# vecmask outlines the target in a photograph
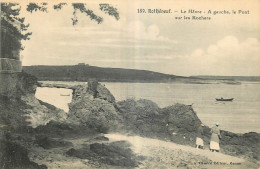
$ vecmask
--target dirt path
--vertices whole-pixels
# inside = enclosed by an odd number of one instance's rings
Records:
[[[141,168],[175,168],[202,168],[207,169],[214,168],[219,168],[223,169],[228,168],[240,169],[249,168],[258,168],[258,166],[243,159],[215,152],[210,152],[209,150],[205,150],[197,149],[192,147],[180,145],[170,142],[163,141],[155,139],[145,138],[137,136],[128,136],[117,134],[107,134],[106,136],[112,141],[126,140],[132,144],[134,152],[140,155],[148,157],[141,163],[143,164],[138,167]]]
[[[140,169],[172,169],[176,168],[185,169],[230,169],[228,168],[237,169],[257,169],[258,166],[243,159],[227,155],[220,153],[211,152],[208,150],[202,150],[187,146],[180,145],[170,142],[136,136],[128,136],[117,134],[108,134],[104,136],[109,137],[109,142],[118,141],[122,140],[127,141],[132,144],[131,148],[138,156],[143,156],[142,160],[137,168]],[[73,147],[66,147],[54,148],[47,150],[37,146],[33,148],[30,154],[30,159],[35,162],[39,164],[45,164],[48,168],[53,169],[61,168],[64,169],[88,169],[96,168],[119,169],[123,169],[123,167],[107,165],[97,161],[93,161],[86,159],[81,159],[74,157],[69,156],[65,153],[71,148],[77,149],[82,147],[82,145],[97,142],[91,137],[84,137],[86,138],[68,139],[64,140],[73,143]],[[233,165],[231,163],[232,161]]]

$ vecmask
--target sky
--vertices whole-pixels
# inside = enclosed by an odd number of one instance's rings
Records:
[[[29,41],[22,41],[25,48],[21,53],[22,57],[22,63],[24,66],[33,65],[74,65],[80,63],[84,63],[95,66],[137,69],[148,70],[170,74],[186,76],[199,75],[219,75],[242,76],[260,76],[260,0],[254,0],[250,1],[232,0],[221,1],[213,0],[195,0],[191,1],[185,0],[162,0],[158,1],[150,0],[136,1],[138,0],[126,1],[109,1],[110,4],[117,8],[120,16],[119,21],[99,10],[99,3],[107,1],[96,1],[86,1],[86,8],[92,10],[98,15],[102,16],[104,20],[103,24],[98,24],[87,16],[78,12],[79,23],[75,26],[72,25],[73,10],[69,4],[60,11],[55,11],[49,7],[48,13],[36,12],[32,14],[24,11],[27,3],[21,2],[22,8],[21,15],[26,18],[26,22],[31,24],[29,30],[33,33]],[[249,11],[249,14],[209,14],[208,10],[215,11],[234,11],[238,12],[238,10]],[[175,20],[178,16],[182,17],[203,16],[212,18],[209,20]],[[162,9],[166,10],[171,9],[172,13],[168,14],[164,14],[148,13],[148,9]],[[180,13],[190,9],[202,11],[202,14]],[[136,9],[145,9],[147,13],[138,13]]]

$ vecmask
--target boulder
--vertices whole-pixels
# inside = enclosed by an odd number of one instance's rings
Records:
[[[79,125],[87,126],[96,130],[100,132],[107,132],[114,129],[118,127],[118,113],[113,104],[114,100],[114,96],[103,86],[95,81],[87,83],[89,85],[83,85],[77,86],[73,93],[73,97],[72,101],[69,105],[69,112],[67,122],[74,124]]]
[[[172,132],[181,133],[183,133],[196,132],[199,125],[202,123],[193,109],[189,106],[182,104],[175,104],[175,105],[167,107],[162,109],[163,114],[166,116],[167,116],[167,121],[169,128],[171,128]]]
[[[119,111],[120,119],[122,119],[122,123],[124,124],[124,130],[129,131],[133,133],[138,134],[142,136],[155,137],[153,136],[160,137],[164,137],[166,133],[167,135],[165,123],[165,118],[161,112],[161,109],[153,102],[149,100],[141,99],[136,101],[132,99],[126,99],[128,100],[117,102],[116,106]]]

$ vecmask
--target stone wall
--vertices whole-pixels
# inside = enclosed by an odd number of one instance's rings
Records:
[[[21,61],[13,59],[5,58],[0,58],[0,73],[8,73],[21,72],[22,70],[22,66]]]
[[[0,58],[0,95],[2,95],[10,97],[15,96],[17,92],[17,86],[19,79],[18,80],[18,75],[22,70],[21,61],[13,59],[5,58]]]

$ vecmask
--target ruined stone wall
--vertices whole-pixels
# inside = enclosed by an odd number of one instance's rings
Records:
[[[18,91],[17,92],[18,75],[22,70],[21,61],[13,59],[5,58],[0,58],[0,95],[11,97],[16,95]]]
[[[10,73],[21,72],[22,70],[22,66],[21,61],[14,59],[4,58],[0,58],[0,73]]]

